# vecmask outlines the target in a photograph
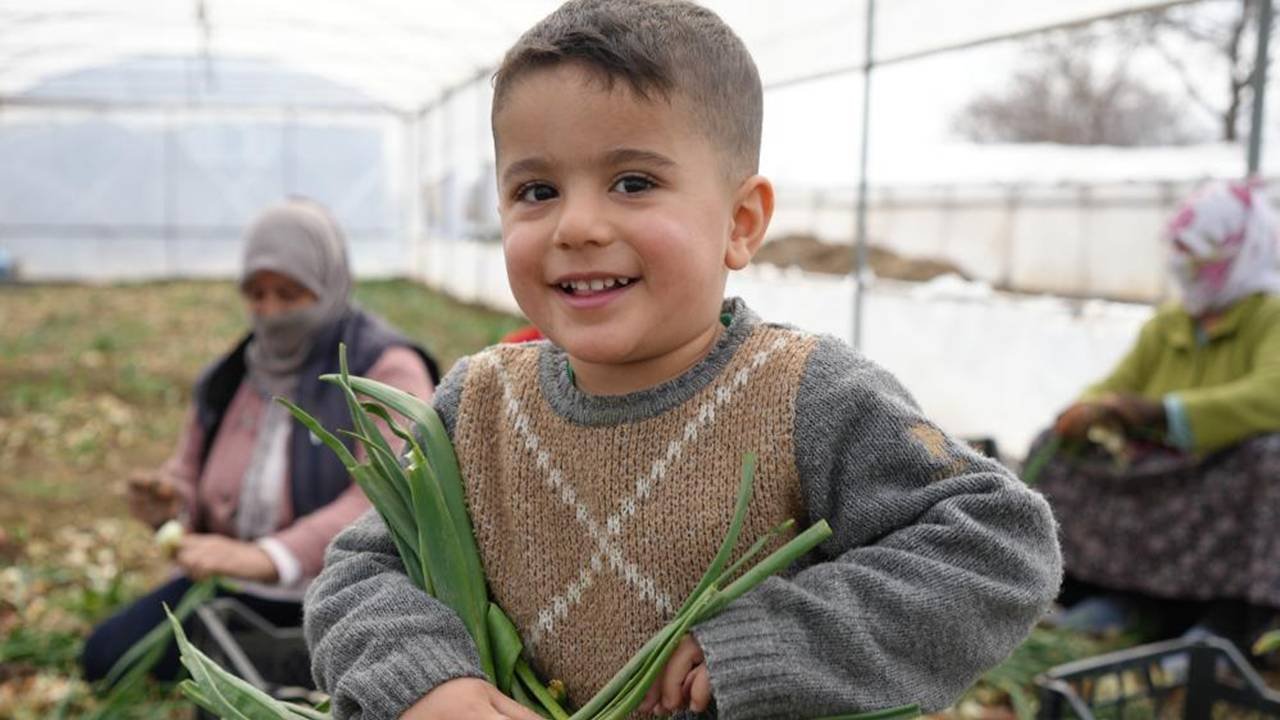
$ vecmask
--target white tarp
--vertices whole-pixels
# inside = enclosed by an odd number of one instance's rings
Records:
[[[192,3],[169,0],[40,0],[0,0],[0,97],[13,95],[50,76],[134,56],[212,55],[269,59],[351,85],[395,109],[414,110],[493,65],[518,34],[558,4],[553,0],[365,0],[356,4],[345,0],[200,0]],[[857,65],[864,59],[865,0],[711,0],[705,4],[720,12],[750,46],[767,84]],[[1150,0],[882,0],[877,5],[877,57],[890,58],[987,37],[1167,3]]]

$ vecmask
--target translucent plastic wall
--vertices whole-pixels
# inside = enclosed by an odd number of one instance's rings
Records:
[[[248,222],[263,208],[288,196],[308,196],[330,207],[352,241],[354,265],[364,274],[406,274],[408,199],[412,180],[405,169],[406,123],[394,116],[193,109],[8,108],[0,113],[0,212],[0,243],[19,261],[22,274],[30,278],[104,279],[185,276],[226,276],[237,267],[240,240]]]

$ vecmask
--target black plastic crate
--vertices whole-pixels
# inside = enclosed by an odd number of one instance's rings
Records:
[[[311,677],[309,657],[301,627],[278,627],[233,598],[217,598],[195,609],[190,636],[194,645],[225,669],[280,700],[313,702],[321,697],[316,691]]]
[[[972,448],[984,456],[990,458],[998,460],[1000,459],[998,447],[995,439],[988,436],[982,436],[980,437],[968,437],[964,439]]]
[[[1280,693],[1271,690],[1235,646],[1221,638],[1212,637],[1189,640],[1178,640],[1149,644],[1057,666],[1037,678],[1040,704],[1038,717],[1044,720],[1063,718],[1118,720],[1139,720],[1171,718],[1186,720],[1223,720],[1241,718],[1280,718]]]

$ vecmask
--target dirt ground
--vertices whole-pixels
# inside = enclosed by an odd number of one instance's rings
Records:
[[[104,285],[0,285],[0,720],[92,717],[101,705],[79,675],[77,659],[83,639],[94,624],[159,581],[169,570],[148,529],[127,516],[123,482],[131,469],[157,466],[172,450],[186,410],[191,385],[199,369],[229,347],[246,328],[244,312],[234,286],[216,281]],[[463,354],[485,347],[522,322],[517,318],[456,303],[411,282],[361,283],[356,297],[435,353],[444,370]],[[126,715],[110,714],[111,720],[185,718],[191,704],[155,687],[137,697]]]
[[[794,234],[767,240],[752,262],[783,267],[795,267],[810,272],[848,276],[854,269],[856,248],[852,245],[827,243],[812,235]],[[867,263],[877,277],[911,281],[927,281],[941,275],[952,274],[967,278],[966,274],[955,264],[939,259],[904,257],[889,249],[872,244],[868,246]]]

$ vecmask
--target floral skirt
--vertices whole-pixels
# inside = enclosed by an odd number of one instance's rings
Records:
[[[1204,458],[1158,452],[1135,460],[1123,469],[1102,452],[1070,456],[1061,452],[1040,470],[1036,487],[1050,500],[1058,522],[1067,575],[1099,586],[1179,600],[1235,599],[1280,609],[1280,433],[1259,436]],[[1047,434],[1038,439],[1029,456],[1049,439]]]

